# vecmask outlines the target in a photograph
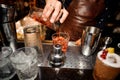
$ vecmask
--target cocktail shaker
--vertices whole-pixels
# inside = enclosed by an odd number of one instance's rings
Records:
[[[97,47],[101,36],[101,30],[99,28],[92,26],[88,26],[84,29],[86,30],[83,30],[83,32],[81,40],[82,41],[81,44],[81,51],[83,55],[88,56],[92,54],[93,54]]]
[[[14,6],[5,4],[0,4],[0,35],[2,39],[1,39],[4,46],[8,46],[12,48],[12,49],[14,52],[16,48],[16,44],[17,40],[16,41],[17,37],[16,39],[17,36],[16,35],[15,20],[15,10]]]

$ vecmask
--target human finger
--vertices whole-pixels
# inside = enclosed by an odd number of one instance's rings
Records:
[[[51,15],[54,10],[54,5],[52,4],[47,4],[44,9],[43,12],[42,16],[44,20],[47,20]]]
[[[64,8],[62,10],[62,15],[60,19],[60,23],[63,23],[69,14],[67,10]]]
[[[61,6],[62,6],[61,2],[57,1],[55,5],[55,8],[50,19],[50,22],[53,23],[54,23],[61,10]]]
[[[62,12],[64,11],[60,10],[59,15],[57,17],[55,21],[59,21],[59,20],[61,17],[63,13]]]

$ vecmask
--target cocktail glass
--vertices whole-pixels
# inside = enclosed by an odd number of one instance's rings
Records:
[[[59,33],[54,33],[52,36],[53,45],[54,45],[58,44],[62,46],[62,49],[63,53],[66,53],[68,47],[68,43],[70,38],[69,34],[64,32],[57,32]]]
[[[16,51],[11,54],[10,59],[14,68],[15,68],[18,76],[20,80],[34,80],[38,75],[39,71],[39,67],[37,66],[38,62],[37,57],[37,53],[36,49],[35,49],[31,47],[23,47],[16,50]]]
[[[6,46],[2,47],[2,51],[0,53],[0,80],[8,80],[12,78],[16,73],[16,72],[11,63],[9,58],[12,52],[12,48],[8,47],[4,47]]]
[[[108,52],[106,59],[102,59],[100,56],[100,53],[101,55],[102,51],[100,51],[97,56],[96,59],[96,61],[93,72],[93,76],[95,80],[115,80],[115,79],[118,75],[119,73],[120,75],[120,56],[114,53],[110,54]]]

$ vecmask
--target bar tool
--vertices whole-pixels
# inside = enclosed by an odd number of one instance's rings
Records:
[[[81,51],[83,55],[88,56],[89,56],[94,53],[98,45],[100,37],[101,37],[101,29],[98,28],[93,26],[87,26],[83,32],[81,40]]]
[[[17,40],[15,39],[17,39],[16,36],[15,20],[15,10],[14,6],[5,4],[0,4],[0,34],[2,35],[0,35],[2,39],[1,39],[4,45],[4,46],[8,46],[11,47],[14,52],[16,48],[16,46]]]

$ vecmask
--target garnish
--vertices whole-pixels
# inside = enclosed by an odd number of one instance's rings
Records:
[[[106,57],[108,52],[107,48],[106,50],[105,48],[100,56],[101,58],[106,59]]]
[[[113,54],[114,52],[114,48],[111,47],[107,48],[108,52],[108,53]]]

